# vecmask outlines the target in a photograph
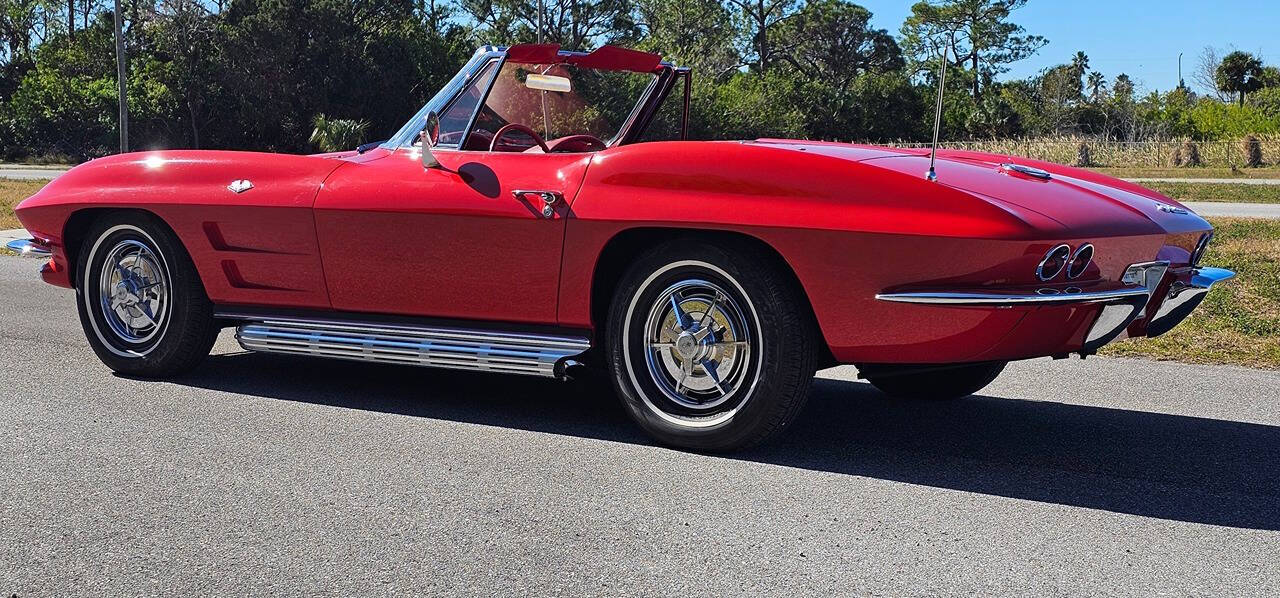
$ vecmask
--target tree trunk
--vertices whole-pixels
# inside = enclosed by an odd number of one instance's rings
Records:
[[[192,130],[193,138],[193,149],[199,149],[200,145],[199,137],[199,133],[197,125],[195,108],[192,102],[188,101],[188,107]]]
[[[980,99],[980,87],[979,64],[978,52],[976,47],[973,48],[972,65],[972,69],[974,78],[972,90],[975,104],[979,103]]]
[[[75,17],[76,13],[75,4],[75,0],[68,0],[68,31],[69,39],[74,40],[75,26]]]
[[[762,72],[766,71],[768,67],[768,63],[769,45],[767,35],[767,15],[764,0],[758,0],[757,5],[757,30],[756,39],[760,70]]]

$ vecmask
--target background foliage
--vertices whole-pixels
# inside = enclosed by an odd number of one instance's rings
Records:
[[[1165,92],[1138,90],[1126,74],[1109,81],[1080,51],[1031,78],[1001,81],[1010,64],[1041,50],[1046,40],[1016,25],[1017,10],[1029,0],[934,0],[918,2],[898,33],[873,28],[869,10],[845,0],[546,0],[545,39],[585,50],[610,42],[654,51],[695,70],[692,129],[695,138],[797,137],[882,142],[924,141],[929,135],[940,48],[949,48],[944,139],[972,141],[1059,136],[1094,140],[1145,141],[1187,138],[1208,141],[1280,133],[1280,71],[1241,51],[1221,57],[1207,48],[1195,80],[1214,92],[1201,97],[1183,86]],[[534,41],[538,26],[537,0],[122,0],[130,60],[128,83],[133,148],[196,147],[305,152],[379,139],[392,132],[461,66],[478,45]],[[0,0],[0,159],[78,160],[111,152],[117,147],[115,55],[110,4],[102,0]]]

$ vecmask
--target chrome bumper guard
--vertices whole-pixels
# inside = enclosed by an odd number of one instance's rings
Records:
[[[875,299],[892,302],[959,307],[1000,307],[1099,304],[1104,305],[1087,333],[1080,353],[1089,354],[1123,335],[1131,323],[1146,316],[1146,310],[1171,265],[1166,260],[1134,264],[1128,267],[1122,278],[1123,288],[1094,290],[1042,288],[1032,292],[994,289],[986,290],[906,292],[877,294]],[[1146,336],[1158,336],[1180,323],[1199,303],[1212,285],[1235,276],[1229,269],[1207,268],[1193,268],[1187,280],[1182,276],[1173,282],[1167,295],[1148,324]]]
[[[41,257],[47,257],[51,255],[51,251],[48,247],[33,239],[15,239],[10,241],[5,244],[5,248],[22,256]]]
[[[1192,269],[1189,279],[1185,280],[1180,279],[1173,282],[1163,302],[1147,326],[1147,337],[1154,337],[1166,333],[1184,320],[1200,303],[1214,284],[1228,280],[1235,277],[1235,273],[1227,269],[1208,267]]]

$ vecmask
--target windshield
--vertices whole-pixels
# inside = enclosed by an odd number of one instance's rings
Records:
[[[386,144],[389,148],[415,145],[427,112],[434,110],[441,116],[439,146],[470,150],[525,151],[539,144],[523,130],[509,130],[496,145],[493,137],[506,125],[518,125],[533,131],[555,151],[583,151],[602,148],[614,141],[657,78],[654,74],[588,68],[566,63],[524,63],[504,62],[499,69],[492,55],[478,55]],[[460,73],[476,73],[467,79]]]
[[[536,64],[506,63],[502,67],[474,124],[468,146],[481,139],[491,139],[500,128],[511,123],[527,126],[548,142],[565,137],[584,135],[608,142],[616,137],[648,87],[655,78],[652,74],[584,68],[568,64]],[[518,145],[522,136],[517,134],[509,140]],[[542,87],[558,87],[557,91]]]

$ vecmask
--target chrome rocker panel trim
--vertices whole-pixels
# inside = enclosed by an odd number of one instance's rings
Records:
[[[1192,270],[1189,280],[1175,280],[1164,300],[1147,326],[1147,337],[1154,337],[1166,333],[1184,320],[1200,303],[1213,285],[1235,277],[1235,273],[1227,269],[1208,267],[1199,267]]]
[[[250,320],[236,326],[236,339],[244,349],[252,351],[319,356],[343,359],[552,377],[563,377],[571,359],[588,350],[591,342],[585,337],[579,337],[375,323],[297,318],[251,317],[218,313],[218,317]]]

